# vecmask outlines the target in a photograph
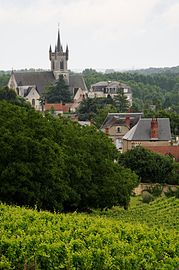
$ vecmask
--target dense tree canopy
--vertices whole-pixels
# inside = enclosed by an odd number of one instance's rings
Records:
[[[119,156],[119,163],[124,166],[131,169],[133,171],[135,171],[138,176],[140,176],[142,182],[163,183],[175,184],[179,184],[179,181],[178,168],[172,158],[168,156],[163,156],[159,154],[155,153],[154,153],[139,146],[131,150],[124,153]]]
[[[0,88],[3,87],[7,86],[10,76],[10,73],[6,73],[2,71],[0,71]]]
[[[128,169],[124,168],[118,164],[113,163],[117,156],[117,151],[114,146],[106,136],[92,127],[82,127],[78,124],[64,118],[57,119],[50,115],[43,116],[32,108],[14,105],[4,101],[0,101],[0,149],[0,201],[22,205],[35,206],[39,208],[51,210],[62,210],[66,211],[91,207],[97,208],[110,207],[113,205],[120,205],[127,206],[132,189],[138,184],[138,177]]]

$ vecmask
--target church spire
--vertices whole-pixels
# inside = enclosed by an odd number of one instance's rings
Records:
[[[61,45],[60,38],[60,34],[59,25],[58,27],[58,32],[57,45],[57,52],[60,52],[61,50]]]
[[[69,56],[69,52],[68,45],[66,45],[66,60],[68,60]]]
[[[68,59],[69,55],[68,46],[66,46],[66,51],[63,51],[63,49],[60,38],[60,33],[59,24],[58,27],[58,31],[57,42],[55,46],[55,50],[53,52],[51,47],[50,46],[49,52],[49,56],[51,63],[51,70],[52,70],[55,77],[57,80],[59,77],[59,75],[63,75],[66,80],[69,81],[69,74],[67,66]]]

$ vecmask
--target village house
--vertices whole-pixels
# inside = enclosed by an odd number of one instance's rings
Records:
[[[125,152],[139,145],[145,147],[145,148],[157,146],[157,147],[170,146],[171,144],[171,137],[170,122],[168,118],[141,118],[123,137],[123,152]]]
[[[108,136],[110,137],[118,150],[122,150],[122,143],[123,145],[122,139],[125,134],[138,122],[141,117],[142,117],[143,113],[108,113],[108,114],[102,125],[100,129]]]
[[[85,82],[82,75],[78,74],[70,74],[70,73],[67,67],[69,56],[69,50],[67,45],[64,51],[60,39],[60,32],[58,29],[58,34],[57,43],[53,52],[51,46],[49,50],[49,57],[51,64],[51,71],[34,71],[18,72],[12,71],[11,76],[8,83],[8,87],[12,89],[20,96],[24,98],[31,103],[32,106],[37,110],[42,110],[40,99],[45,92],[46,87],[50,85],[55,83],[58,79],[61,74],[69,87],[73,97],[79,92],[81,92],[77,95],[81,95],[83,92],[82,96],[86,95],[87,89]],[[75,103],[74,108],[77,109],[77,103],[79,104],[81,97],[79,99],[75,98]]]
[[[132,92],[131,88],[127,85],[123,83],[115,81],[100,81],[102,82],[98,82],[92,85],[91,86],[88,96],[90,98],[95,98],[106,97],[110,95],[113,98],[120,92],[124,94],[126,97],[128,101],[130,106],[132,106]]]

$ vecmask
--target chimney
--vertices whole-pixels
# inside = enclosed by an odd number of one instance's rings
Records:
[[[131,120],[130,121],[130,116],[126,116],[125,120],[125,124],[130,128],[130,124]]]
[[[155,139],[158,139],[158,123],[157,118],[153,119],[155,118],[152,118],[151,123],[150,137],[151,141],[153,139],[157,140]]]
[[[105,128],[105,134],[108,135],[109,135],[109,128]]]

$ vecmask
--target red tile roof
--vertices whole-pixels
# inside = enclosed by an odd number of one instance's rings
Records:
[[[54,104],[50,104],[46,103],[45,106],[45,111],[51,110],[52,109],[56,111],[62,112],[66,113],[64,112],[69,112],[70,109],[72,104],[71,103],[65,104],[58,103]]]
[[[174,157],[176,161],[178,161],[179,163],[179,146],[174,145],[172,146],[146,146],[144,147],[154,152],[164,155],[170,155]]]

